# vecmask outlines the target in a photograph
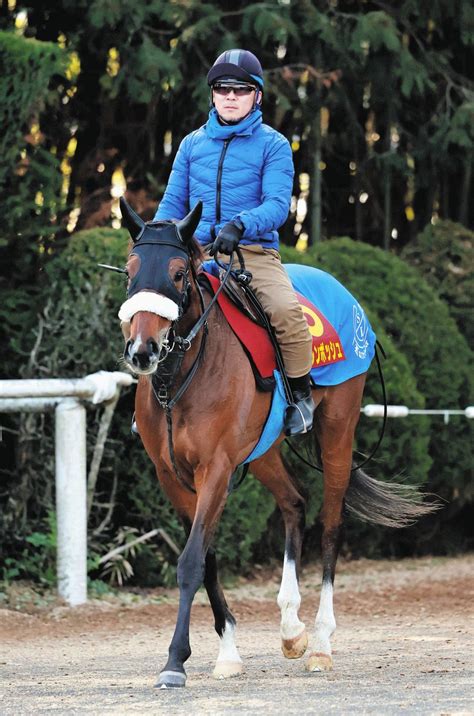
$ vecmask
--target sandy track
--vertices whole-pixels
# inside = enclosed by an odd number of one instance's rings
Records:
[[[278,574],[244,583],[228,592],[228,599],[238,620],[237,640],[246,670],[240,678],[217,682],[210,677],[218,646],[205,596],[199,593],[193,612],[191,639],[193,654],[187,665],[188,680],[186,690],[164,691],[151,688],[164,663],[176,613],[176,591],[146,593],[144,597],[129,594],[109,602],[96,602],[73,610],[57,605],[35,609],[31,614],[6,609],[0,610],[0,715],[5,716],[24,714],[156,714],[274,714],[319,714],[326,711],[338,714],[397,714],[401,713],[448,714],[474,713],[472,685],[473,667],[472,610],[474,591],[474,556],[448,560],[428,559],[397,562],[371,562],[367,560],[339,565],[335,604],[338,627],[333,641],[335,670],[327,674],[306,674],[303,660],[286,661],[281,654],[278,630],[279,614],[276,604]],[[317,608],[319,568],[311,568],[302,577],[302,617],[310,628]]]

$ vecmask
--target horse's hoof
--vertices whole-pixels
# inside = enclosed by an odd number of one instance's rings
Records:
[[[289,639],[282,639],[282,644],[281,646],[283,654],[287,659],[297,659],[303,656],[306,650],[308,643],[308,636],[305,628],[299,636]]]
[[[216,663],[212,676],[216,679],[225,679],[238,676],[243,672],[243,666],[242,662],[230,661],[221,661]]]
[[[316,652],[312,652],[310,655],[306,664],[306,670],[309,672],[316,672],[331,671],[333,667],[332,657],[327,654]]]
[[[180,672],[168,671],[163,671],[160,675],[157,684],[154,686],[159,689],[177,688],[181,688],[185,686],[186,681],[186,677],[185,673]]]

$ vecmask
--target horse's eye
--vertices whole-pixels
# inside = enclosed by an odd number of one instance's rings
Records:
[[[181,281],[184,277],[184,272],[182,271],[177,271],[174,277],[174,281],[176,282]]]

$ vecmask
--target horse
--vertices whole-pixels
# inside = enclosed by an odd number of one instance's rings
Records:
[[[144,222],[122,198],[121,205],[124,226],[128,228],[132,241],[125,270],[128,276],[128,296],[119,313],[125,338],[124,361],[138,377],[135,407],[136,425],[147,454],[154,464],[159,483],[180,517],[187,534],[186,545],[178,560],[179,605],[175,630],[169,647],[168,658],[155,685],[160,688],[185,687],[186,681],[185,663],[191,654],[189,637],[191,605],[196,592],[203,583],[208,595],[221,645],[212,675],[218,679],[240,675],[243,664],[235,642],[236,621],[226,601],[219,579],[213,537],[228,496],[231,478],[257,443],[270,406],[271,394],[258,390],[247,355],[216,304],[207,313],[212,297],[200,288],[197,278],[203,252],[193,235],[202,214],[199,203],[184,219],[174,222]],[[334,580],[344,504],[360,517],[382,525],[405,526],[431,510],[410,487],[375,481],[359,468],[353,470],[353,439],[359,417],[366,376],[366,372],[337,385],[313,388],[312,394],[316,407],[313,435],[323,467],[322,546],[322,586],[312,639],[298,615],[301,600],[298,585],[306,502],[280,451],[283,435],[260,457],[249,465],[253,476],[271,492],[282,514],[286,534],[282,578],[277,600],[281,613],[281,648],[286,659],[301,658],[309,646],[306,670],[313,673],[332,670],[331,637],[336,627],[333,605]],[[174,398],[156,389],[151,377],[160,375],[166,364],[172,377]]]

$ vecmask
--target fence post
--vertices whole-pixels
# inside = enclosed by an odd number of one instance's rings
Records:
[[[57,538],[57,567],[58,593],[71,607],[87,602],[87,508],[86,485],[86,410],[77,400],[70,398],[61,401],[57,406],[55,412],[55,462],[56,484]]]

